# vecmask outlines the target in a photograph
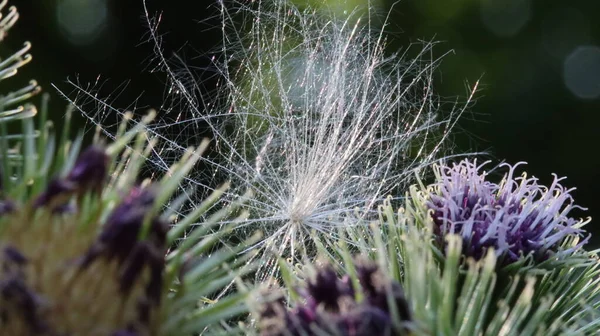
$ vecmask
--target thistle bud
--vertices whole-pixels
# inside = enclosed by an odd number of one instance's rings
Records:
[[[357,289],[353,288],[349,276],[339,278],[333,268],[328,265],[318,270],[313,280],[306,285],[306,291],[301,291],[303,300],[291,309],[287,309],[282,301],[271,302],[266,305],[261,313],[261,335],[265,336],[302,335],[320,335],[325,334],[355,336],[380,335],[403,335],[407,330],[393,326],[394,319],[406,322],[410,320],[409,308],[400,285],[386,277],[374,264],[363,261],[357,269],[358,277],[364,299],[358,303],[354,294]],[[387,304],[390,294],[399,314],[392,317],[392,310]]]

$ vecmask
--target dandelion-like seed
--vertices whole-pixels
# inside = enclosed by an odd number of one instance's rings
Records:
[[[480,171],[485,164],[478,166],[474,161],[464,160],[452,166],[442,165],[435,167],[436,181],[427,194],[426,206],[431,212],[436,232],[442,240],[446,234],[456,234],[463,237],[463,254],[478,259],[484,257],[487,249],[492,248],[505,265],[529,256],[539,263],[558,253],[563,254],[572,252],[587,242],[589,237],[578,244],[565,248],[561,247],[566,240],[572,240],[585,234],[581,228],[586,222],[569,217],[569,211],[580,207],[574,204],[570,192],[574,189],[566,189],[559,182],[565,178],[559,178],[555,175],[550,187],[539,185],[536,177],[528,177],[525,173],[519,177],[514,176],[517,165],[511,166],[505,163],[500,167],[509,167],[500,184],[489,181],[486,172]]]
[[[412,60],[407,53],[387,54],[384,33],[372,34],[370,18],[359,19],[357,15],[340,18],[324,15],[310,9],[301,10],[286,0],[272,2],[234,3],[234,10],[221,3],[223,30],[223,58],[213,60],[222,80],[216,95],[212,91],[210,97],[198,96],[199,89],[188,67],[178,68],[161,53],[157,21],[148,14],[152,42],[156,44],[160,69],[166,72],[172,82],[170,101],[175,102],[172,113],[177,115],[176,122],[151,128],[150,132],[164,140],[165,148],[159,149],[151,159],[155,169],[164,169],[171,153],[184,152],[187,144],[193,144],[198,128],[207,126],[215,136],[216,149],[213,157],[202,161],[210,167],[210,176],[204,172],[190,177],[186,182],[211,189],[210,180],[221,175],[231,179],[233,188],[224,199],[236,197],[249,189],[255,195],[245,206],[251,215],[236,231],[243,237],[259,228],[266,236],[256,247],[265,252],[257,277],[264,281],[276,272],[276,255],[300,260],[302,255],[314,254],[315,239],[327,245],[339,237],[339,232],[353,227],[365,216],[374,215],[377,204],[394,191],[411,184],[414,169],[428,165],[436,159],[456,117],[462,110],[450,111],[447,119],[439,118],[438,111],[441,103],[434,95],[431,83],[437,60],[425,60],[431,48],[430,43]],[[84,97],[95,99],[93,95],[82,90]]]

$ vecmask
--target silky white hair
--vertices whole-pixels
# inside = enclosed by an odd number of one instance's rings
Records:
[[[275,259],[284,257],[294,261],[313,252],[316,245],[333,246],[343,230],[351,230],[372,217],[381,201],[390,195],[399,199],[418,171],[444,155],[448,137],[465,105],[440,113],[441,101],[432,90],[433,75],[440,58],[431,57],[432,43],[420,43],[400,52],[391,54],[387,53],[384,29],[376,28],[370,17],[350,14],[344,17],[297,7],[287,0],[260,1],[219,3],[223,36],[221,56],[213,60],[220,79],[218,91],[208,96],[199,93],[201,85],[181,62],[175,64],[163,55],[157,20],[147,13],[151,40],[155,45],[157,64],[169,77],[168,95],[172,117],[168,122],[159,123],[149,130],[163,141],[150,162],[153,169],[162,170],[169,166],[170,156],[181,155],[202,127],[208,127],[214,136],[215,154],[202,160],[205,169],[187,178],[187,183],[211,189],[210,176],[223,177],[231,181],[232,188],[226,192],[222,203],[232,202],[248,189],[255,195],[245,204],[249,216],[237,226],[236,232],[243,237],[256,230],[263,231],[264,239],[252,248],[263,251],[256,256],[262,262],[258,275],[261,280],[276,273]]]

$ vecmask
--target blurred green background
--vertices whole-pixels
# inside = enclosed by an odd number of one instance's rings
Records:
[[[548,184],[552,173],[568,177],[564,184],[578,189],[573,193],[577,203],[590,209],[574,214],[600,218],[600,203],[595,192],[600,189],[600,61],[600,1],[464,0],[380,0],[375,3],[383,15],[391,12],[387,29],[391,34],[390,51],[420,40],[441,42],[435,47],[433,58],[452,50],[444,59],[436,75],[437,92],[451,100],[457,95],[462,102],[479,79],[479,90],[475,96],[475,103],[460,121],[454,140],[458,145],[457,151],[488,151],[495,160],[511,162],[528,161],[527,170]],[[27,40],[32,42],[34,61],[10,84],[35,78],[53,96],[52,107],[56,123],[60,125],[65,104],[51,85],[55,85],[73,98],[77,95],[66,81],[67,77],[85,87],[89,84],[102,97],[108,96],[114,106],[144,111],[150,107],[160,109],[165,97],[165,76],[152,72],[152,44],[146,43],[148,32],[141,0],[14,0],[10,3],[18,7],[21,19],[0,47],[3,58]],[[176,53],[184,58],[208,91],[216,82],[215,72],[210,63],[211,52],[220,40],[217,1],[147,0],[151,14],[161,14],[160,31],[163,35],[166,55]],[[351,5],[364,4],[365,0],[339,1],[328,0],[326,7],[342,13]],[[600,222],[593,223],[587,228],[596,233],[593,245],[600,246]],[[87,108],[100,108],[90,104]]]

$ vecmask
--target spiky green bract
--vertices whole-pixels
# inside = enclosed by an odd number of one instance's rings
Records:
[[[224,293],[222,289],[251,270],[248,260],[250,256],[238,253],[247,245],[255,243],[259,237],[253,236],[236,247],[221,243],[221,238],[231,232],[233,223],[214,233],[213,227],[233,215],[232,223],[241,220],[247,215],[238,209],[248,194],[209,216],[201,223],[196,222],[219,198],[227,189],[227,185],[222,186],[179,221],[173,222],[173,215],[189,198],[188,194],[174,195],[181,183],[206,147],[207,141],[203,142],[198,150],[191,149],[160,180],[140,182],[140,170],[155,143],[145,131],[152,114],[130,127],[131,119],[129,114],[123,122],[113,143],[106,145],[98,143],[80,152],[82,139],[55,142],[51,131],[40,132],[40,141],[34,142],[33,129],[26,129],[22,135],[26,142],[23,153],[14,150],[23,158],[43,156],[41,160],[25,159],[11,170],[10,180],[2,186],[2,205],[9,204],[0,215],[0,312],[0,331],[12,335],[175,335],[188,335],[223,331],[227,324],[221,322],[245,313],[247,292],[241,281],[237,292]],[[197,229],[189,231],[193,223]],[[235,329],[225,329],[232,334]]]
[[[23,165],[23,161],[37,159],[31,154],[32,145],[37,133],[30,131],[34,128],[32,118],[38,113],[35,105],[25,102],[30,98],[40,92],[41,89],[33,79],[28,85],[20,89],[7,93],[0,94],[0,129],[2,133],[0,140],[0,152],[1,158],[0,173],[4,172],[0,178],[0,194],[2,185],[8,183],[13,169],[17,166]],[[32,56],[28,53],[32,46],[29,42],[25,42],[22,48],[8,57],[0,56],[0,82],[17,74],[19,69],[31,61]],[[6,11],[7,0],[0,0],[0,43],[5,39],[11,29],[16,23],[19,16],[16,7],[12,6]],[[14,125],[13,121],[22,120],[23,133],[9,132],[9,125]],[[20,153],[14,149],[18,144],[27,144]],[[31,134],[31,139],[23,138],[23,134]],[[46,118],[42,115],[41,119]]]

